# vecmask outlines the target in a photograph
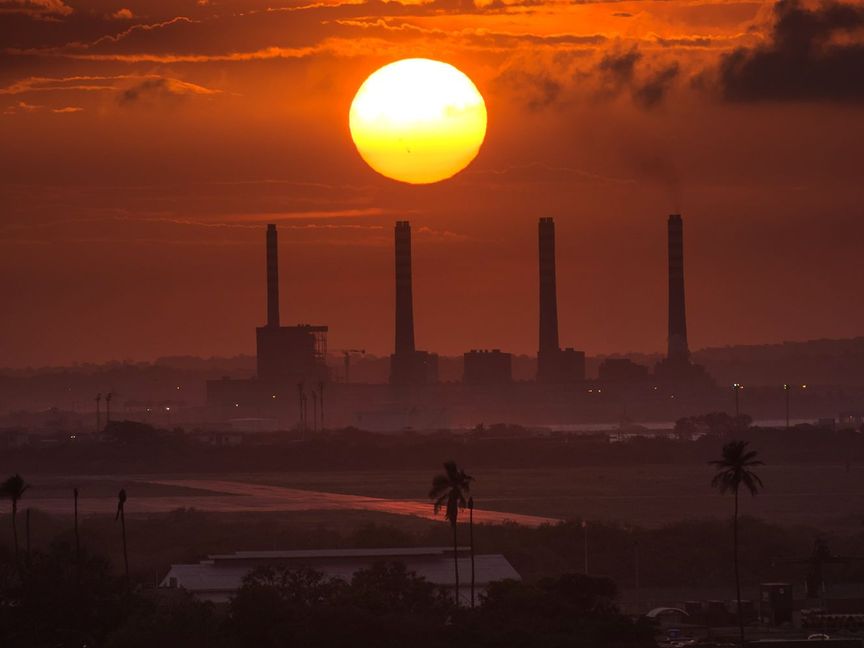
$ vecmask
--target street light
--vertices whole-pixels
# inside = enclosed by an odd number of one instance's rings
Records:
[[[786,430],[788,431],[790,428],[790,402],[791,384],[784,384],[783,387],[785,394],[785,414]]]
[[[732,386],[735,396],[735,408],[736,420],[740,415],[740,410],[739,393],[744,387],[741,383],[734,383]]]

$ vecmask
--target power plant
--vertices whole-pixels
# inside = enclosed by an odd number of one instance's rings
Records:
[[[665,381],[691,381],[704,382],[710,380],[703,367],[691,363],[687,336],[684,271],[684,249],[683,220],[680,214],[669,215],[667,227],[668,253],[668,324],[667,357],[655,366],[655,377]]]
[[[312,427],[323,426],[324,384],[328,384],[328,422],[374,429],[435,429],[459,420],[491,418],[516,422],[547,419],[566,421],[589,415],[608,417],[612,411],[621,409],[621,404],[610,404],[607,394],[612,393],[646,407],[669,407],[669,402],[681,395],[703,393],[713,385],[704,368],[691,362],[687,338],[685,298],[683,221],[680,215],[670,215],[668,222],[668,355],[655,366],[653,371],[628,359],[608,358],[599,367],[599,379],[587,380],[585,352],[561,347],[559,336],[555,226],[553,218],[538,219],[538,280],[539,330],[535,380],[514,380],[514,355],[500,350],[473,349],[463,354],[462,382],[439,382],[439,355],[417,349],[415,338],[411,224],[407,220],[394,223],[394,348],[389,360],[388,384],[351,382],[349,375],[351,353],[364,354],[359,350],[340,350],[346,363],[343,382],[334,381],[326,362],[328,326],[303,324],[285,326],[281,325],[277,227],[271,223],[266,230],[266,323],[256,328],[257,370],[255,378],[214,380],[207,383],[207,405],[224,420],[264,420],[297,421],[299,430],[308,430],[308,405],[312,400]]]
[[[553,218],[540,218],[538,226],[539,260],[539,346],[537,358],[537,381],[545,383],[571,383],[583,381],[585,377],[585,354],[572,348],[561,349],[559,345],[557,298],[555,239],[555,230]]]
[[[668,345],[667,359],[670,363],[679,364],[685,364],[689,362],[689,350],[687,340],[684,275],[683,221],[680,215],[669,215],[668,226]]]
[[[492,350],[471,350],[463,355],[463,383],[477,385],[504,385],[512,382],[512,354],[503,352],[497,348]]]
[[[280,326],[278,258],[278,242],[276,226],[270,223],[267,227],[266,242],[267,320],[267,325],[256,328],[257,370],[257,379],[269,382],[316,382],[325,381],[329,378],[326,362],[328,326],[314,325]]]
[[[438,357],[434,354],[416,350],[414,332],[411,230],[409,221],[398,221],[395,226],[394,234],[395,262],[395,348],[390,360],[390,384],[398,386],[423,385],[438,381]]]

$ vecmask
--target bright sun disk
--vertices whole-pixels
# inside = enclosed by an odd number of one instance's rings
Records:
[[[402,60],[386,65],[369,76],[356,93],[349,114],[351,136],[362,158],[377,172],[389,178],[413,184],[434,183],[451,177],[466,167],[477,155],[486,133],[487,115],[484,101],[473,82],[463,73],[449,64],[428,59],[415,58]]]

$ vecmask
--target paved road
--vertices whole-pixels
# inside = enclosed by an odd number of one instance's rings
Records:
[[[201,511],[230,513],[243,512],[271,512],[325,510],[363,510],[436,519],[429,501],[395,500],[289,488],[232,481],[187,479],[167,480],[147,478],[130,479],[130,492],[134,492],[134,482],[189,488],[211,493],[206,495],[148,496],[136,497],[131,495],[126,505],[126,515],[167,512],[180,508],[193,508]],[[560,521],[553,518],[475,509],[474,518],[477,523],[492,524],[514,523],[534,527]],[[116,508],[116,497],[83,497],[79,501],[79,512],[83,515],[113,513]],[[26,506],[53,514],[70,514],[71,503],[68,498],[29,498]]]

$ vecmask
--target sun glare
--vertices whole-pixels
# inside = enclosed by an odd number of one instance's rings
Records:
[[[367,78],[354,97],[349,116],[351,136],[362,158],[377,172],[389,178],[413,184],[434,183],[451,177],[466,167],[477,155],[486,133],[487,115],[484,101],[473,82],[463,73],[451,65],[438,61],[417,58],[400,60],[382,67]]]

